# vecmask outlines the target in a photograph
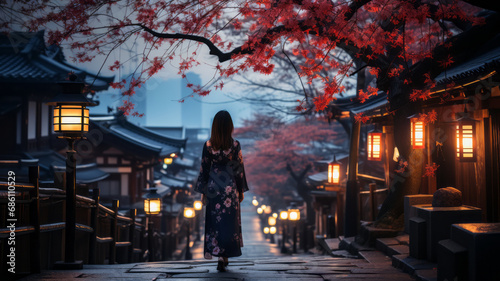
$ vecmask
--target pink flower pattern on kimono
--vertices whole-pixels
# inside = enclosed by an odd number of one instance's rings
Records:
[[[231,202],[233,201],[229,198],[226,198],[225,202],[224,203],[224,204],[227,208],[231,207]]]
[[[232,191],[232,187],[231,186],[227,186],[225,189],[226,194],[229,195]]]

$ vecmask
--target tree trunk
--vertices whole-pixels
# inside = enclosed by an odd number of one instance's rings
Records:
[[[401,162],[407,161],[408,165],[403,172],[390,171],[391,179],[389,193],[382,205],[374,226],[382,228],[399,229],[404,229],[404,196],[418,193],[420,188],[422,178],[423,166],[425,159],[425,150],[421,149],[413,149],[410,142],[410,121],[407,117],[417,113],[415,109],[419,108],[417,102],[407,102],[404,100],[398,100],[399,104],[405,104],[395,111],[394,122],[394,142],[399,152]],[[400,97],[408,97],[410,89],[404,86],[398,78],[391,85],[392,94]],[[399,169],[402,165],[397,165]]]

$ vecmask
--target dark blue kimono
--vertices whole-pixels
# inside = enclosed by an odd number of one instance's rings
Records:
[[[220,150],[214,151],[209,140],[204,144],[202,156],[200,173],[194,190],[203,194],[207,197],[206,211],[204,257],[210,260],[212,256],[225,257],[235,257],[241,255],[241,247],[243,247],[239,194],[248,190],[244,169],[241,148],[239,142],[235,140],[230,149],[222,151]]]

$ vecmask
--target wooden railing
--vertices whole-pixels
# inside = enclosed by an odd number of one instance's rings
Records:
[[[40,188],[39,183],[39,169],[37,161],[12,160],[14,161],[0,161],[0,166],[11,165],[28,166],[28,182],[15,181],[15,192],[11,191],[10,195],[15,194],[15,230],[8,227],[9,209],[9,182],[0,181],[0,243],[0,271],[2,275],[7,272],[8,263],[6,252],[10,249],[9,238],[14,236],[16,274],[31,273],[36,273],[43,269],[51,269],[56,261],[63,261],[65,220],[64,207],[66,197],[65,191],[57,188]],[[124,263],[170,259],[177,247],[178,231],[163,233],[147,231],[145,226],[137,221],[137,209],[128,210],[129,216],[120,215],[118,211],[119,201],[114,199],[111,209],[99,204],[99,189],[93,189],[92,198],[77,195],[76,226],[76,259],[90,264],[119,263]],[[148,249],[162,249],[152,256]]]

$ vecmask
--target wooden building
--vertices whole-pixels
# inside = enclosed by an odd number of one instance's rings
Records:
[[[122,112],[112,115],[97,115],[91,116],[89,137],[94,140],[95,146],[86,157],[95,159],[100,169],[110,174],[109,178],[98,183],[103,200],[120,199],[123,207],[132,206],[137,202],[143,202],[142,196],[146,189],[155,185],[154,168],[162,164],[165,158],[169,158],[180,153],[185,147],[186,139],[175,139],[164,136],[133,124],[127,120]]]
[[[92,74],[71,65],[66,62],[61,48],[54,45],[46,46],[44,42],[44,31],[34,33],[27,33],[13,32],[8,35],[0,34],[0,86],[2,90],[0,96],[0,122],[2,126],[3,136],[0,140],[0,158],[5,159],[39,159],[40,167],[40,180],[42,184],[54,182],[56,185],[63,186],[65,165],[65,159],[66,141],[57,139],[52,127],[52,109],[45,103],[60,93],[58,82],[66,80],[69,73],[73,73],[93,91],[106,90],[115,77],[105,77]],[[98,169],[94,161],[90,159],[86,162],[79,158],[77,164],[77,184],[83,190],[95,187],[96,183],[109,175],[105,172]]]

